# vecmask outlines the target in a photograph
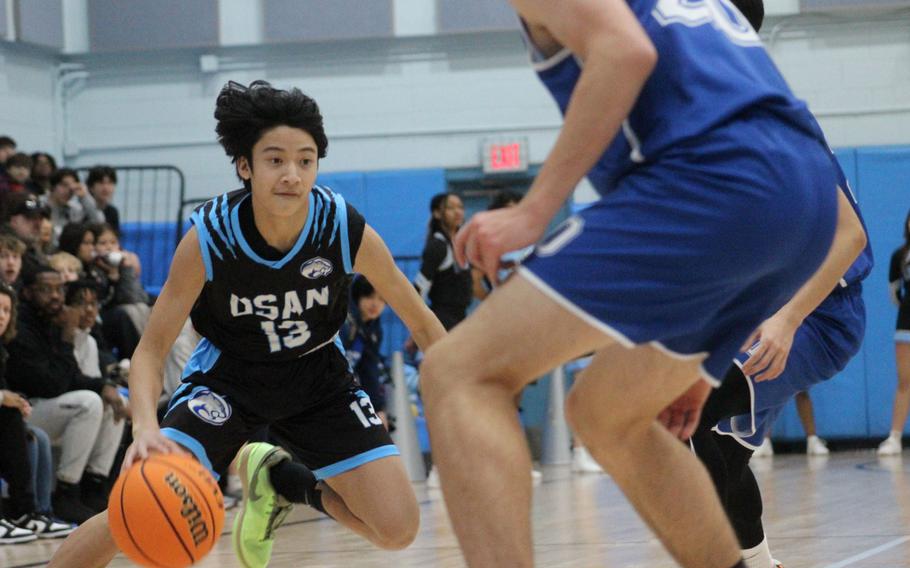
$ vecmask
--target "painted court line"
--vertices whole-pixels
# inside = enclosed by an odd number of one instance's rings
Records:
[[[900,545],[910,540],[910,536],[904,536],[858,554],[836,563],[828,565],[824,568],[844,568],[858,561],[863,560]]]

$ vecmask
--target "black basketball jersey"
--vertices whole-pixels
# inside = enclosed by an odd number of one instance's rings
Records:
[[[903,246],[894,251],[891,258],[889,270],[889,282],[896,287],[896,292],[898,300],[903,304],[910,303],[910,252]]]
[[[362,239],[365,223],[363,217],[338,194],[318,185],[310,193],[307,220],[298,240],[290,251],[283,253],[269,246],[258,232],[253,221],[251,197],[247,190],[237,190],[217,197],[198,207],[190,217],[198,233],[207,281],[191,312],[192,321],[197,331],[217,349],[239,359],[250,361],[279,361],[297,358],[333,341],[347,315],[348,291],[354,261]]]

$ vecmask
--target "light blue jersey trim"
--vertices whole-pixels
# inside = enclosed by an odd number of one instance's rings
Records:
[[[249,195],[245,196],[235,205],[231,211],[231,222],[235,230],[235,234],[240,247],[249,258],[258,263],[274,269],[280,269],[293,259],[307,241],[312,224],[314,215],[314,198],[312,190],[308,197],[308,212],[305,224],[293,248],[282,258],[276,261],[270,261],[262,258],[253,251],[245,238],[239,222],[239,209],[244,200],[248,199]]]
[[[233,248],[229,239],[222,231],[221,224],[218,219],[218,205],[219,199],[223,204],[227,201],[226,197],[223,195],[215,199],[215,200],[208,215],[210,222],[216,233],[232,255],[235,255]],[[223,221],[227,226],[228,219],[223,217]]]
[[[200,251],[204,264],[207,281],[211,281],[213,277],[213,268],[211,256],[209,249],[211,238],[205,225],[204,219],[200,213],[197,212],[192,215],[190,220],[196,228],[198,241],[200,246]]]
[[[335,346],[340,352],[347,362],[349,372],[353,373],[353,368],[350,361],[347,357],[346,349],[345,349],[339,334],[336,334],[333,342]]]
[[[200,442],[194,438],[183,432],[172,428],[163,428],[160,433],[189,450],[196,458],[204,466],[212,473],[216,480],[220,479],[219,473],[215,472],[204,448]]]
[[[221,217],[224,223],[229,245],[236,245],[236,238],[234,237],[232,225],[230,219],[228,204],[228,199],[224,195],[221,204]]]
[[[393,443],[388,445],[381,446],[328,466],[312,471],[318,480],[329,478],[351,470],[370,462],[386,457],[401,455],[398,449]]]
[[[197,386],[188,393],[184,394],[180,393],[180,397],[176,391],[167,408],[166,415],[170,413],[174,408],[196,396],[200,391],[208,390],[208,387],[202,386]]]
[[[349,274],[353,272],[353,268],[351,258],[348,231],[347,212],[346,203],[343,197],[339,194],[335,194],[334,198],[336,205],[336,214],[335,218],[339,221],[340,227],[341,245],[343,262],[346,273]]]
[[[221,350],[213,344],[206,338],[202,338],[197,345],[192,354],[185,367],[181,378],[185,379],[195,373],[206,373],[214,366],[221,354]]]

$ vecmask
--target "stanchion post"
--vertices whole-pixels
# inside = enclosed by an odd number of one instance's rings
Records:
[[[391,436],[398,448],[411,481],[424,481],[426,477],[425,465],[418,440],[416,427],[407,386],[405,381],[403,355],[399,350],[392,354],[392,363],[391,372],[393,388],[393,404],[396,420],[396,429]]]

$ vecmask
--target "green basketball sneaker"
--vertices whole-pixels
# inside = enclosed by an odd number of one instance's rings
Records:
[[[278,494],[270,482],[269,468],[291,457],[289,453],[279,447],[264,443],[250,443],[242,450],[239,459],[239,472],[243,486],[243,503],[234,521],[232,539],[235,552],[245,568],[265,568],[269,562],[274,542],[274,532],[283,521],[294,505]]]

